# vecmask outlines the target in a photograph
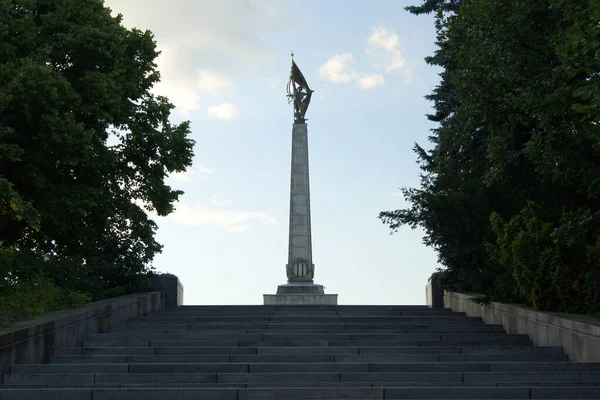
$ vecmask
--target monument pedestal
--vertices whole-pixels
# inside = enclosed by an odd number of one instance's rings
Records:
[[[279,285],[277,290],[277,294],[264,294],[264,305],[337,305],[338,295],[336,294],[325,294],[323,286],[321,285],[310,283],[287,283],[289,284]]]

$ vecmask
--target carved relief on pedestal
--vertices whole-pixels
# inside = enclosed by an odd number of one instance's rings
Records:
[[[299,258],[290,263],[286,265],[286,269],[288,280],[288,282],[312,282],[314,277],[314,264],[310,263],[303,259]]]

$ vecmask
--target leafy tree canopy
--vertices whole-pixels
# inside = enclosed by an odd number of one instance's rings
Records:
[[[600,116],[600,0],[497,1],[479,0],[426,0],[422,5],[408,8],[415,14],[436,12],[437,50],[426,62],[442,67],[441,82],[427,97],[434,102],[434,111],[428,118],[439,123],[429,136],[434,148],[428,152],[416,144],[415,148],[422,171],[421,188],[405,188],[403,193],[412,206],[408,209],[382,212],[379,217],[394,230],[403,225],[424,227],[426,244],[434,247],[444,268],[442,279],[446,287],[457,290],[477,291],[499,300],[524,302],[538,308],[577,312],[600,313],[600,266],[598,262],[600,235]]]
[[[169,173],[184,170],[191,165],[194,141],[189,138],[189,123],[172,124],[169,119],[173,106],[167,98],[155,95],[150,91],[160,78],[155,61],[158,54],[152,32],[122,27],[121,16],[112,17],[102,0],[0,0],[0,260],[3,286],[10,285],[41,274],[51,278],[58,287],[89,293],[95,298],[138,288],[154,256],[162,247],[154,238],[156,226],[148,217],[141,204],[160,215],[168,215],[182,192],[167,185],[165,179]]]

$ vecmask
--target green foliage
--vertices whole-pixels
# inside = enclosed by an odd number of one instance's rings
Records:
[[[405,9],[412,13],[417,15],[422,14],[426,14],[437,11],[453,11],[457,9],[460,3],[460,0],[424,0],[424,3],[420,6],[410,6]]]
[[[422,5],[408,8],[415,14],[436,12],[437,51],[426,62],[442,67],[441,81],[428,98],[434,102],[434,113],[427,118],[440,124],[429,138],[434,147],[428,152],[416,144],[415,149],[423,173],[420,189],[404,188],[404,195],[411,205],[409,209],[381,212],[380,219],[394,230],[403,225],[425,228],[425,243],[435,248],[444,267],[442,282],[449,289],[482,293],[492,299],[527,303],[537,308],[594,313],[600,312],[597,247],[600,228],[597,221],[600,215],[600,111],[600,0],[499,1],[471,0],[456,1],[426,0]]]
[[[65,290],[55,285],[51,279],[39,275],[31,278],[30,280],[22,281],[8,285],[3,285],[0,289],[0,328],[7,328],[15,322],[27,320],[35,318],[49,312],[59,310],[83,306],[90,301],[90,296],[81,292]]]
[[[592,314],[600,318],[600,285],[597,283],[600,282],[600,236],[598,236],[595,242],[587,247],[586,256],[586,260],[589,267],[586,271],[584,277],[584,287],[586,303],[589,307],[588,313]]]
[[[509,223],[505,223],[497,213],[493,213],[491,217],[492,228],[497,237],[497,260],[504,269],[512,275],[516,284],[514,288],[515,295],[524,299],[528,303],[537,308],[552,309],[556,307],[556,288],[552,273],[561,269],[562,265],[559,254],[551,239],[552,225],[545,221],[541,207],[534,203],[529,203],[519,214],[512,218]]]
[[[548,221],[548,214],[540,205],[531,202],[506,224],[496,212],[491,215],[491,225],[497,237],[497,242],[489,247],[494,259],[513,277],[515,282],[513,298],[520,298],[537,309],[594,314],[600,313],[600,287],[598,279],[599,263],[598,252],[598,236],[595,242],[589,243],[593,232],[597,232],[597,225],[587,209],[576,212],[564,212],[557,227]]]
[[[112,17],[102,0],[0,0],[0,271],[3,277],[28,282],[37,273],[52,280],[56,286],[69,293],[87,292],[94,300],[117,293],[126,293],[142,289],[153,258],[161,249],[154,236],[157,227],[140,205],[163,216],[173,211],[173,204],[182,193],[164,183],[168,174],[184,170],[191,165],[193,142],[189,137],[189,123],[173,124],[168,120],[173,107],[166,98],[152,94],[150,89],[161,78],[154,62],[158,54],[152,32],[126,28],[121,25],[121,16]]]

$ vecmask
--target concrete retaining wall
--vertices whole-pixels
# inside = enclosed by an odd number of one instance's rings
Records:
[[[132,318],[165,308],[165,296],[163,292],[152,292],[135,294],[98,301],[81,308],[56,312],[47,314],[37,319],[16,324],[8,331],[0,332],[0,373],[7,373],[10,364],[39,364],[48,362],[54,347],[80,347],[87,334],[107,332],[113,324],[122,324]]]
[[[471,300],[477,295],[470,295],[452,292],[445,292],[444,299],[444,306],[458,312],[464,312],[471,317],[480,317],[488,324],[501,324],[508,334],[528,334],[535,346],[561,346],[572,362],[600,362],[600,319],[574,314],[541,312],[522,306],[490,302],[485,305],[479,304]]]

